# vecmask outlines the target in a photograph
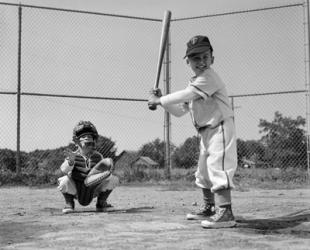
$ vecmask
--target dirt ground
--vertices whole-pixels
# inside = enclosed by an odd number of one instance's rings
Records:
[[[198,189],[174,190],[166,186],[120,186],[114,190],[109,199],[114,206],[108,213],[95,213],[95,200],[87,207],[77,206],[77,212],[73,214],[62,215],[63,200],[61,194],[54,188],[0,187],[0,249],[99,249],[161,249],[213,249],[305,249],[310,249],[310,189],[280,190],[257,190],[233,191],[233,208],[237,221],[237,227],[228,229],[203,229],[198,221],[185,221],[185,214],[194,209],[198,208],[201,203],[201,194]]]

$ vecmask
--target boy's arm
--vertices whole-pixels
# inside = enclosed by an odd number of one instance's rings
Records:
[[[68,149],[65,149],[64,153],[66,157],[65,161],[64,161],[60,167],[60,170],[65,174],[70,174],[74,167],[74,165],[76,153],[67,148]]]
[[[60,169],[64,174],[68,174],[72,171],[74,166],[74,161],[72,165],[72,162],[70,162],[67,158],[62,164],[60,167]]]
[[[174,104],[185,103],[191,100],[193,100],[201,96],[194,92],[189,88],[185,88],[187,89],[182,90],[160,97],[160,103],[163,107]]]
[[[181,103],[183,104],[179,103],[181,104],[175,104],[167,105],[163,106],[164,109],[171,114],[177,117],[180,117],[187,113],[188,113],[189,109],[188,108],[188,103]]]
[[[160,105],[168,112],[175,116],[179,117],[185,114],[189,111],[188,106],[188,101],[193,100],[201,96],[198,95],[198,94],[192,91],[188,88],[186,88],[186,89],[169,94],[165,96],[162,96],[160,91],[159,90],[159,95],[156,94],[151,92],[151,96],[149,98],[148,104],[151,105]]]

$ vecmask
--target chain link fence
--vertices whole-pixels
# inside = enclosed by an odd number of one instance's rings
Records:
[[[198,137],[189,117],[175,118],[171,116],[170,124],[164,124],[164,112],[159,109],[155,112],[148,111],[147,97],[155,79],[161,21],[156,19],[48,8],[0,3],[0,40],[2,62],[0,66],[0,117],[0,168],[18,171],[24,169],[57,168],[63,160],[62,150],[70,144],[74,125],[80,120],[89,120],[93,122],[102,138],[100,148],[119,159],[126,154],[122,164],[131,164],[139,156],[148,156],[163,168],[165,164],[165,144],[169,142],[170,153],[169,166],[190,168],[196,164],[198,151]],[[184,88],[191,74],[183,58],[187,41],[194,35],[201,34],[209,36],[214,48],[215,63],[214,68],[226,83],[234,111],[237,132],[239,162],[241,166],[297,167],[307,168],[307,147],[306,143],[307,105],[307,28],[304,3],[202,16],[172,19],[170,30],[170,61],[165,63],[170,67],[171,92]],[[169,141],[164,140],[169,127]],[[162,82],[167,81],[162,75]],[[19,162],[16,169],[16,158]]]

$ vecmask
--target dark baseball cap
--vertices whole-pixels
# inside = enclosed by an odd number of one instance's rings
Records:
[[[213,52],[213,49],[210,42],[208,37],[199,35],[191,38],[187,44],[186,56],[185,54],[184,58],[185,58],[193,54],[201,53],[204,52],[209,49]]]

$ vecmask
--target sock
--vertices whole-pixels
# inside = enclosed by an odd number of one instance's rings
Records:
[[[215,204],[214,193],[212,193],[210,189],[208,189],[202,188],[203,196],[203,198],[204,204],[209,205],[213,205]]]
[[[221,189],[223,190],[218,190],[215,192],[215,196],[216,204],[220,207],[231,207],[231,190],[229,189]]]

